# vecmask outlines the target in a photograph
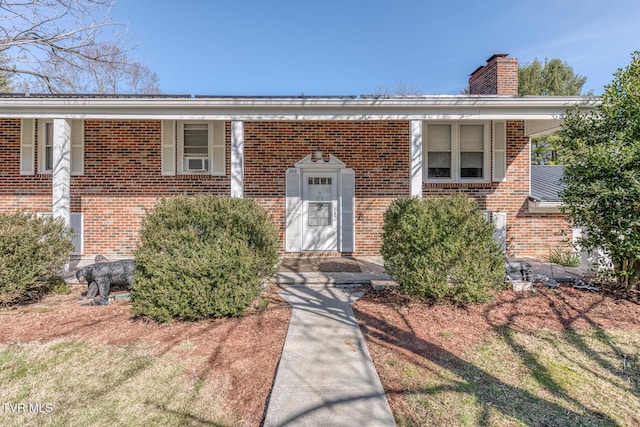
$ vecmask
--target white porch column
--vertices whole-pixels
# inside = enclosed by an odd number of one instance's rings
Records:
[[[53,119],[53,159],[52,182],[52,211],[54,218],[62,218],[66,225],[70,225],[71,219],[70,194],[71,172],[71,120],[67,119]]]
[[[410,181],[410,196],[421,198],[422,196],[423,170],[423,150],[423,124],[421,120],[411,120],[410,163],[410,170],[411,174]]]
[[[231,197],[244,198],[244,127],[242,121],[232,121],[231,126],[231,163],[230,167],[231,187]]]

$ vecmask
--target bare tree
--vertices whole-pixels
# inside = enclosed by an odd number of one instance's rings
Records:
[[[422,93],[419,87],[413,84],[406,84],[401,82],[396,85],[395,90],[391,91],[386,87],[382,85],[378,84],[374,93],[375,96],[383,96],[381,97],[390,96],[417,96],[422,94]]]
[[[65,92],[109,94],[128,93],[153,94],[160,93],[159,82],[157,74],[141,63],[132,59],[118,47],[107,44],[92,46],[82,49],[83,56],[76,57],[73,62],[61,60],[52,53],[42,65],[43,72],[50,77],[51,84],[56,87],[58,92]],[[44,89],[41,84],[32,86],[32,89]],[[103,59],[97,62],[88,58],[99,57]]]
[[[110,12],[115,0],[0,0],[0,55],[4,56],[6,62],[0,62],[0,72],[9,73],[15,86],[23,89],[52,92],[100,92],[104,93],[131,92],[136,90],[122,90],[127,80],[118,73],[130,74],[144,65],[131,60],[126,54],[124,32],[120,26],[111,20]],[[92,76],[101,76],[93,87],[89,83]],[[110,75],[111,81],[102,81],[103,75]],[[157,76],[151,72],[146,75],[153,74],[157,93]],[[135,78],[136,85],[135,89],[141,85]]]
[[[0,52],[0,93],[8,93],[12,91],[13,87],[11,79],[11,75],[8,71],[3,70],[1,65],[6,65],[6,58]]]

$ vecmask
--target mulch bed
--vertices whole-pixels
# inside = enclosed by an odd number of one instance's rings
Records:
[[[516,292],[509,290],[499,292],[494,300],[487,304],[472,305],[464,308],[446,304],[433,304],[426,300],[420,301],[412,300],[394,290],[367,293],[354,304],[354,311],[364,331],[376,329],[392,334],[401,331],[407,332],[459,355],[466,349],[479,343],[500,328],[507,326],[518,330],[534,332],[543,329],[559,331],[563,330],[591,328],[640,329],[640,315],[639,292],[622,290],[601,285],[599,292],[577,290],[567,286],[551,289],[537,283],[532,291]]]

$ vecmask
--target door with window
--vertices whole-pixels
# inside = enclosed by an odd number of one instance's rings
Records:
[[[312,172],[303,174],[302,209],[302,249],[312,251],[336,251],[338,247],[338,222],[337,172]]]

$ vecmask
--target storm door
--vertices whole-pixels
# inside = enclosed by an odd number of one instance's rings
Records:
[[[306,251],[338,251],[338,207],[337,180],[338,176],[336,172],[311,172],[303,174],[302,209],[302,249]]]

